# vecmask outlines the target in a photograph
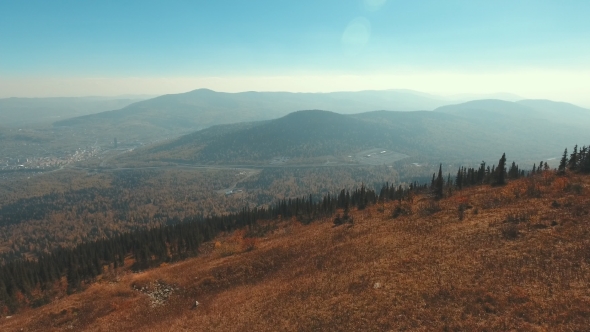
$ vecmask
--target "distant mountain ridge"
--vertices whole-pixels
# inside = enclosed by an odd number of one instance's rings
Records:
[[[485,100],[479,100],[471,101],[459,104],[449,105],[440,107],[434,110],[436,112],[440,112],[467,117],[481,117],[483,113],[510,117],[517,116],[525,117],[526,116],[534,116],[536,111],[532,108],[518,103],[495,99],[487,99]]]
[[[495,99],[507,101],[514,102],[525,99],[525,98],[515,94],[503,92],[498,92],[500,93],[482,94],[469,93],[465,94],[459,94],[448,96],[447,98],[454,100],[458,102],[464,102],[474,100],[491,99]]]
[[[173,160],[201,164],[264,164],[278,157],[311,160],[315,158],[336,158],[342,161],[347,156],[369,149],[382,148],[418,158],[432,160],[493,160],[505,152],[514,158],[529,158],[535,160],[569,145],[590,143],[590,133],[571,126],[554,123],[542,118],[532,117],[534,110],[519,104],[493,100],[468,103],[435,111],[400,112],[380,111],[346,115],[326,111],[312,110],[295,112],[275,120],[213,127],[132,154],[128,159],[138,158],[142,160]],[[511,107],[493,111],[498,105]]]
[[[25,126],[43,124],[50,124],[58,120],[72,118],[92,114],[99,113],[115,109],[120,109],[142,100],[149,98],[149,96],[132,96],[100,97],[69,97],[47,98],[4,98],[0,99],[0,126]]]
[[[558,102],[547,100],[530,99],[528,100],[523,100],[516,102],[518,103],[532,108],[540,114],[540,116],[546,119],[560,123],[566,123],[572,125],[586,127],[586,128],[590,127],[590,110],[576,105],[564,102]]]
[[[276,119],[296,111],[319,109],[342,114],[359,114],[378,110],[397,111],[431,111],[452,115],[487,129],[491,123],[502,124],[507,121],[528,121],[520,125],[530,127],[533,123],[528,119],[535,119],[534,123],[548,121],[579,128],[590,124],[590,111],[570,104],[539,100],[523,100],[516,102],[493,99],[479,100],[450,105],[448,100],[434,96],[410,90],[396,90],[320,93],[256,92],[227,93],[201,89],[180,94],[166,95],[134,103],[121,109],[78,117],[56,122],[54,126],[68,126],[85,134],[105,137],[105,142],[112,142],[113,137],[117,137],[119,141],[132,140],[151,142],[168,138],[172,138],[217,125]],[[543,127],[551,127],[546,122]]]
[[[226,93],[203,89],[180,94],[166,95],[135,103],[118,110],[89,115],[55,122],[54,126],[70,126],[89,132],[106,133],[110,136],[127,137],[131,139],[150,139],[156,137],[170,137],[209,127],[214,125],[275,119],[298,110],[313,109],[320,109],[349,114],[383,109],[404,111],[427,110],[443,105],[449,102],[413,92],[395,90],[322,93],[256,92]]]
[[[590,110],[571,104],[563,102],[556,102],[548,100],[522,100],[515,102],[493,99],[478,100],[452,105],[448,105],[437,108],[434,112],[442,112],[470,118],[483,122],[492,120],[493,121],[497,120],[499,115],[505,119],[522,120],[533,119],[544,120],[559,124],[583,128],[590,127]]]

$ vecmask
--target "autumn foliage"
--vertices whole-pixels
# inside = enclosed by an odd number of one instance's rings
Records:
[[[105,277],[81,293],[68,296],[36,309],[30,309],[0,322],[2,331],[47,331],[67,329],[84,330],[168,331],[175,330],[257,331],[360,330],[459,330],[463,331],[552,330],[586,330],[590,323],[590,254],[590,176],[569,173],[565,177],[553,176],[548,182],[542,173],[534,176],[510,181],[503,187],[478,186],[464,189],[454,196],[436,201],[439,208],[422,214],[421,209],[430,198],[425,194],[415,194],[414,201],[389,201],[359,210],[351,209],[350,214],[356,222],[350,227],[333,227],[333,218],[321,218],[307,226],[286,218],[253,243],[256,250],[248,251],[249,238],[245,229],[223,234],[201,248],[201,254],[197,257],[141,273],[131,273],[123,268],[118,276]],[[162,306],[152,307],[149,295],[133,289],[133,285],[167,284],[174,290]],[[236,245],[233,255],[221,256],[219,252],[227,243]],[[469,206],[460,222],[456,216],[460,205]],[[394,212],[402,203],[406,212],[393,218]]]

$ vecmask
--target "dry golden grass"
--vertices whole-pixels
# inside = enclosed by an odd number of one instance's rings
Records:
[[[381,213],[381,205],[352,213],[355,225],[334,227],[328,219],[304,226],[296,222],[284,222],[250,251],[234,247],[232,256],[220,252],[236,236],[229,234],[204,247],[204,253],[196,258],[137,274],[126,274],[117,279],[109,278],[90,286],[86,291],[0,321],[0,331],[58,331],[62,330],[115,331],[396,331],[403,330],[432,331],[502,331],[517,330],[554,331],[587,330],[590,325],[590,177],[576,176],[557,178],[522,179],[500,188],[482,187],[467,189],[439,202],[440,211],[429,214],[418,211],[426,201],[418,195],[412,204],[412,214],[390,218],[397,202],[387,204]],[[132,288],[159,281],[177,288],[164,306],[151,307],[148,296]],[[467,205],[462,222],[458,216],[459,204]],[[201,304],[194,308],[195,300]]]

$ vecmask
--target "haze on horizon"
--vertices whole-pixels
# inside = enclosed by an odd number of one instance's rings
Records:
[[[178,93],[200,88],[229,92],[250,91],[330,92],[375,89],[410,89],[440,95],[466,94],[512,93],[527,98],[542,98],[571,102],[590,108],[590,21],[586,19],[590,10],[590,2],[581,0],[551,1],[445,1],[427,0],[420,3],[388,0],[322,1],[253,1],[243,2],[222,0],[209,3],[182,1],[167,2],[145,1],[126,2],[104,1],[95,3],[30,1],[3,2],[0,14],[0,97],[41,97]]]

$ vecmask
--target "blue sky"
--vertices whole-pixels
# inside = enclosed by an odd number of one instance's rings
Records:
[[[438,93],[489,92],[504,91],[499,74],[506,74],[506,81],[520,73],[535,81],[545,73],[548,80],[571,80],[577,82],[570,90],[585,93],[582,81],[590,71],[590,1],[501,0],[491,1],[428,0],[418,1],[375,0],[257,1],[32,1],[0,0],[0,89],[13,94],[96,94],[156,93],[160,84],[161,93],[203,87],[232,91],[264,89],[266,81],[266,90],[317,91],[375,88],[409,88]],[[561,87],[540,86],[507,92],[530,94],[565,90]],[[488,75],[496,75],[497,85],[481,84],[470,92],[468,80],[483,80]],[[63,86],[61,90],[42,91],[57,81]],[[418,84],[429,77],[439,84]],[[454,90],[443,86],[445,80],[453,81]],[[350,82],[346,85],[329,83],[343,81],[347,76]],[[105,89],[105,85],[116,86],[117,91]]]

